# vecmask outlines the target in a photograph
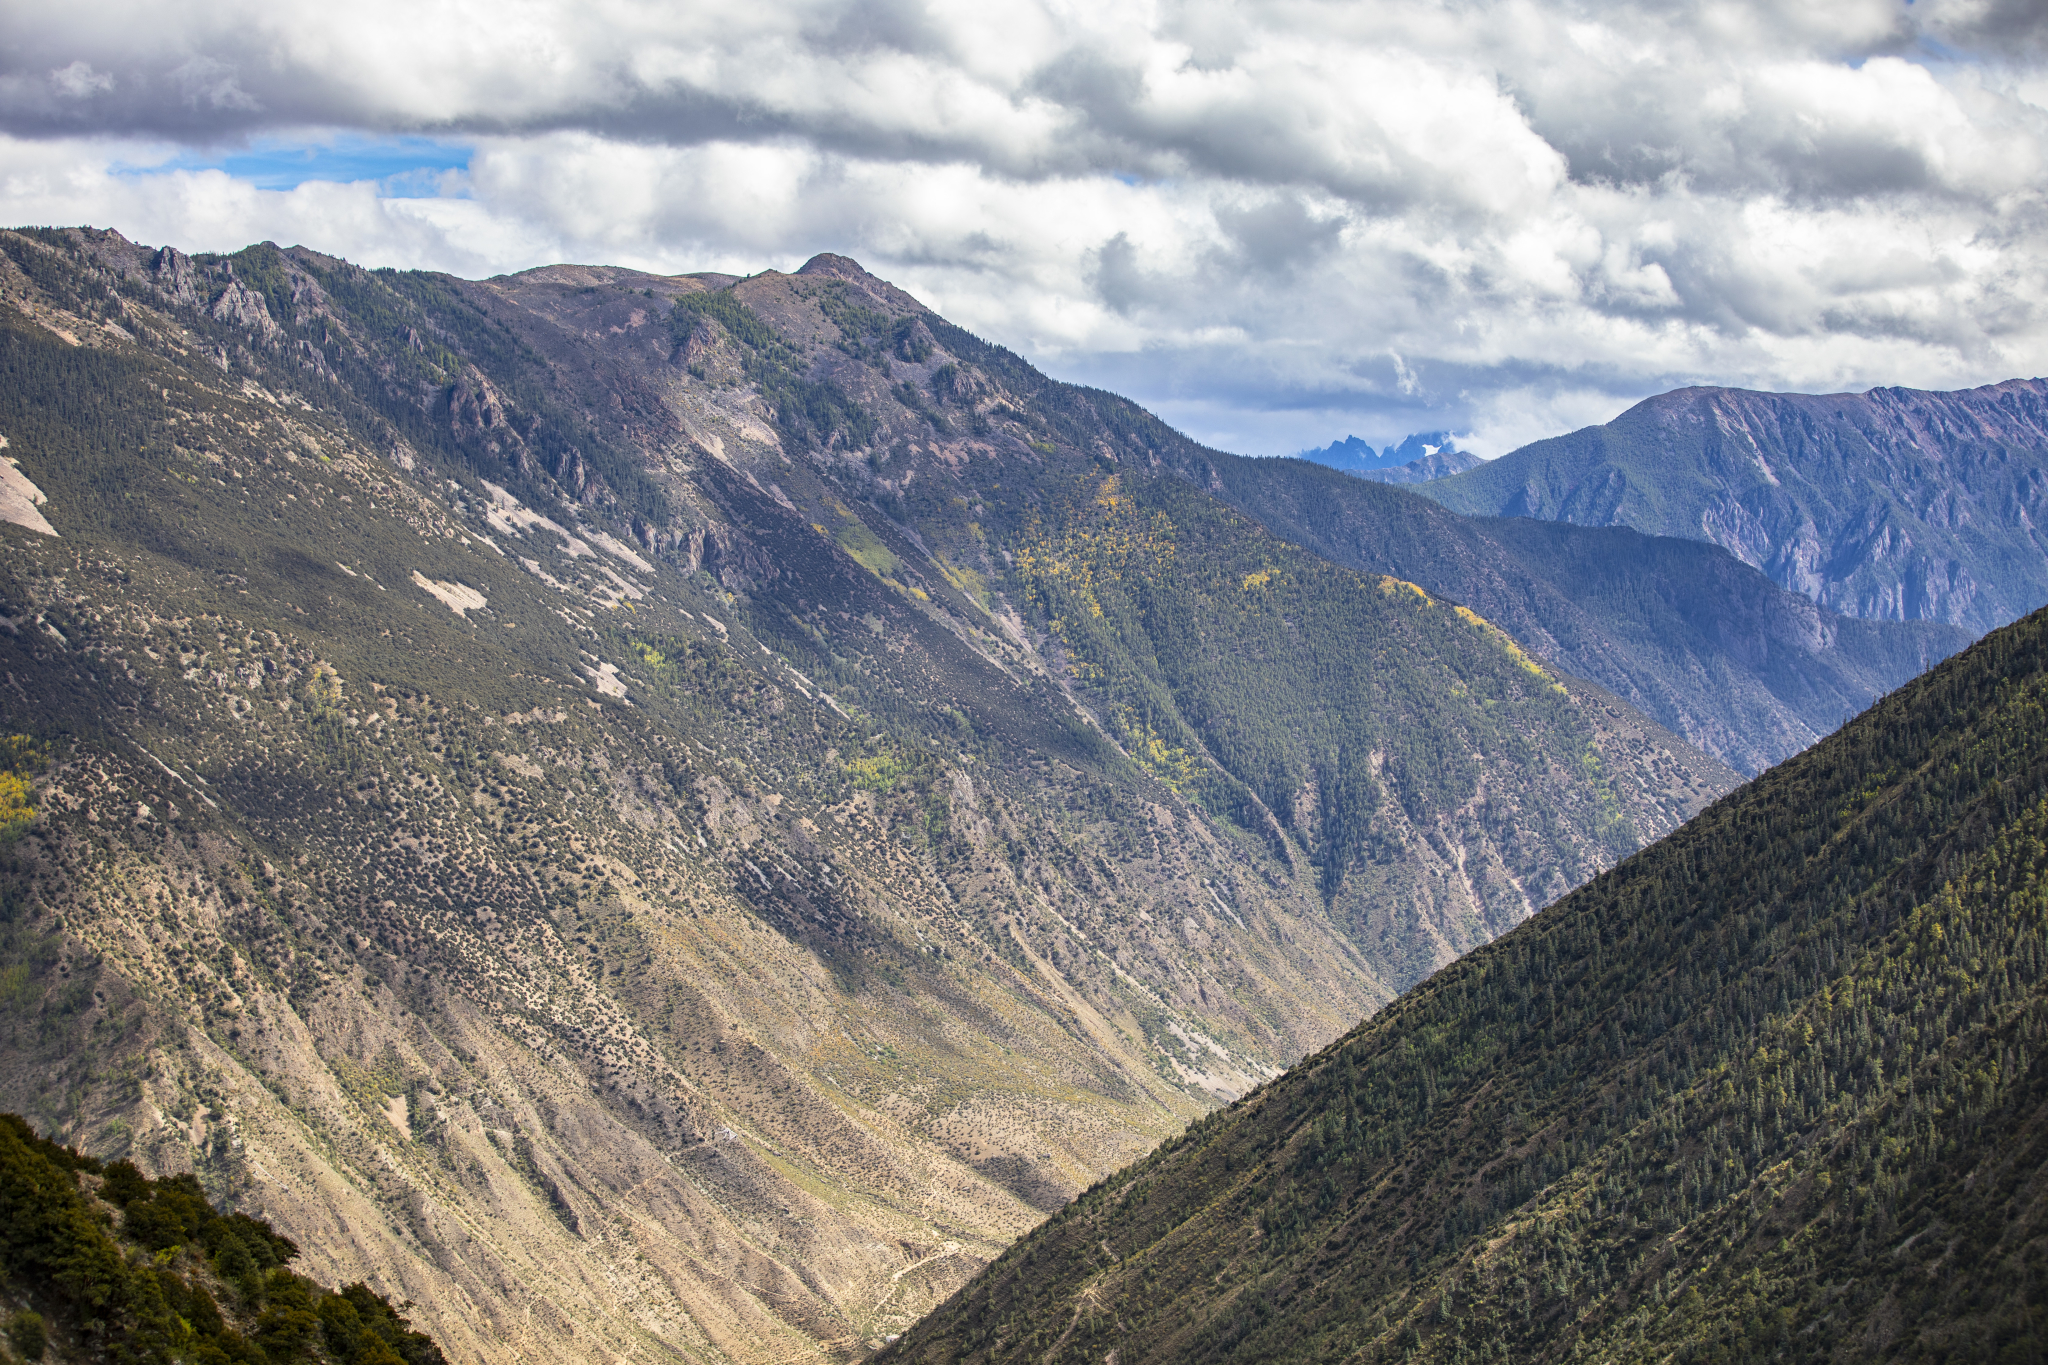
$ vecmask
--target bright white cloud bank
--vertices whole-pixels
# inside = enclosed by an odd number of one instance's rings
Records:
[[[1067,4],[1066,0],[752,0],[748,5],[547,0],[316,4],[300,0],[94,0],[61,8],[0,3],[0,221],[112,225],[141,240],[225,250],[262,238],[311,244],[361,261],[485,274],[568,258],[669,270],[790,268],[818,249],[850,254],[959,321],[1069,376],[1125,390],[1223,447],[1277,454],[1353,431],[1377,439],[1447,427],[1492,450],[1610,415],[1635,397],[1688,381],[1806,389],[1962,385],[2048,370],[2048,11],[2036,0],[1634,0],[1413,0]],[[426,197],[394,197],[373,180],[275,189],[203,164],[245,143],[335,138],[438,137],[474,151]]]

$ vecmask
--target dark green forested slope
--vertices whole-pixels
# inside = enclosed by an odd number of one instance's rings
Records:
[[[27,1359],[110,1360],[135,1365],[176,1362],[198,1365],[288,1365],[292,1362],[333,1362],[337,1365],[445,1365],[440,1349],[362,1283],[331,1292],[286,1268],[299,1249],[264,1220],[214,1210],[198,1180],[188,1174],[151,1181],[125,1160],[105,1164],[40,1137],[18,1115],[0,1115],[0,1295],[5,1295],[5,1336],[14,1353]]]
[[[2040,1359],[2048,1344],[2035,1303],[2048,1276],[2048,990],[2048,614],[2035,614],[1894,694],[1813,750],[1781,765],[1495,944],[1461,960],[1316,1057],[1082,1196],[905,1337],[884,1358],[926,1360],[1468,1360]]]

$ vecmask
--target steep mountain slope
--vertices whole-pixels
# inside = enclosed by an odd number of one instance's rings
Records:
[[[130,1162],[103,1163],[39,1137],[17,1115],[0,1115],[0,1245],[4,1252],[7,1343],[26,1360],[95,1361],[111,1359],[158,1365],[179,1361],[254,1361],[264,1365],[446,1365],[443,1353],[385,1300],[358,1283],[334,1292],[288,1269],[299,1249],[266,1222],[214,1209],[190,1174],[150,1181]]]
[[[1715,793],[1714,764],[1664,736],[1636,750],[1597,729],[1601,711],[1481,617],[1394,577],[1367,578],[1298,552],[1176,479],[1129,488],[1111,474],[1019,548],[1016,574],[1127,749],[1162,779],[1244,830],[1269,829],[1276,854],[1298,853],[1322,887],[1332,915],[1395,987],[1406,986],[1576,885],[1587,862],[1603,864],[1641,845],[1646,827],[1668,826]],[[1473,643],[1482,650],[1455,670],[1440,665]]]
[[[1534,443],[1473,471],[1422,487],[1426,495],[1460,512],[1632,528],[1714,543],[1830,610],[1868,619],[1947,621],[1982,633],[2048,601],[2048,379],[2013,380],[1976,389],[1944,393],[1885,387],[1860,394],[1802,395],[1708,388],[1683,389],[1647,400],[1608,424]]]
[[[1003,633],[1060,686],[1092,729],[1234,827],[1271,840],[1274,853],[1336,897],[1347,877],[1372,881],[1385,913],[1411,917],[1370,955],[1396,989],[1677,820],[1736,777],[1711,759],[1644,725],[1645,747],[1588,762],[1601,708],[1546,719],[1577,753],[1570,778],[1502,748],[1468,759],[1500,698],[1460,684],[1467,669],[1495,674],[1516,648],[1442,602],[1421,605],[1464,630],[1465,640],[1361,658],[1360,638],[1407,631],[1407,607],[1370,580],[1339,574],[1179,489],[1159,452],[1197,448],[1125,399],[1050,381],[1014,356],[962,332],[844,258],[820,256],[796,276],[758,275],[716,295],[681,295],[666,333],[613,346],[611,385],[638,382],[661,396],[697,448],[722,453],[891,588],[934,606],[969,637]],[[1169,716],[1130,687],[1158,652],[1161,631],[1189,629],[1192,597],[1154,598],[1143,615],[1120,612],[1107,632],[1089,624],[1127,589],[1216,580],[1256,599],[1244,575],[1265,569],[1285,583],[1316,580],[1310,615],[1347,610],[1353,630],[1303,630],[1310,618],[1266,612],[1280,632],[1262,645],[1256,724],[1239,724],[1200,708]],[[489,283],[499,295],[581,337],[624,335],[653,326],[642,301],[663,292],[639,276],[605,291],[591,282],[618,273],[558,267]],[[1299,742],[1342,710],[1403,735],[1409,767],[1447,772],[1426,797],[1384,802],[1378,777],[1338,773],[1339,748]],[[1541,831],[1507,859],[1520,875],[1501,875],[1497,837],[1513,838],[1517,820]],[[1068,567],[1107,586],[1099,598],[1082,582],[1078,611],[1054,589]],[[1185,779],[1154,760],[1163,736],[1188,769]],[[1336,700],[1322,680],[1336,672],[1354,679],[1352,695]],[[1481,805],[1501,818],[1490,835],[1466,818]],[[1378,826],[1372,849],[1333,828]],[[1134,499],[1118,514],[1115,485]],[[1376,765],[1369,745],[1351,760]],[[1145,528],[1104,523],[1141,517]]]
[[[891,1361],[1550,1360],[2032,1360],[2045,1348],[2037,1303],[2048,1252],[2048,612],[1994,634],[1490,946],[1465,957],[1320,1054],[1081,1196],[878,1359]]]
[[[1559,523],[1457,516],[1404,492],[1371,488],[1300,461],[1253,461],[1215,456],[1203,462],[1199,475],[1216,494],[1278,534],[1341,564],[1409,579],[1472,607],[1555,667],[1593,680],[1740,771],[1753,775],[1809,745],[1876,698],[1969,643],[1970,632],[1945,623],[1863,621],[1820,609],[1714,546],[1616,528],[1581,528]]]
[[[0,235],[0,425],[20,483],[0,535],[0,714],[13,732],[0,785],[0,1097],[93,1154],[198,1175],[213,1196],[274,1221],[323,1281],[363,1280],[405,1301],[452,1355],[481,1359],[845,1359],[902,1327],[1075,1191],[1328,1039],[1408,982],[1701,807],[1733,776],[1611,698],[1555,680],[1470,610],[1321,561],[1248,523],[1148,458],[1157,423],[1121,401],[1055,384],[837,258],[749,281],[562,267],[484,283],[361,270],[298,248],[199,259],[80,231]],[[1247,649],[1268,667],[1207,681],[1204,660]]]

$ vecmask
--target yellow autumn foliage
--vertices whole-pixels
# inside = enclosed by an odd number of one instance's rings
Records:
[[[32,803],[31,774],[40,757],[37,747],[29,737],[15,734],[0,742],[0,763],[5,763],[5,770],[0,770],[0,842],[10,841],[26,831],[38,814]]]

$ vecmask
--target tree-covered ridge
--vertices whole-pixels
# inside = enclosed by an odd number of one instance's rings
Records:
[[[10,1298],[27,1304],[5,1324],[12,1349],[28,1359],[111,1360],[130,1365],[289,1365],[445,1365],[443,1353],[384,1299],[359,1283],[331,1292],[289,1269],[299,1249],[264,1220],[219,1212],[190,1174],[148,1180],[127,1160],[104,1163],[38,1136],[20,1116],[0,1113],[0,1277]]]
[[[888,1360],[1121,1360],[2034,1360],[2045,1344],[2035,1305],[2048,1265],[2048,1216],[2040,1187],[2048,1140],[2048,615],[1997,633],[1492,945],[1448,968],[1323,1053],[1083,1196],[905,1338]]]

